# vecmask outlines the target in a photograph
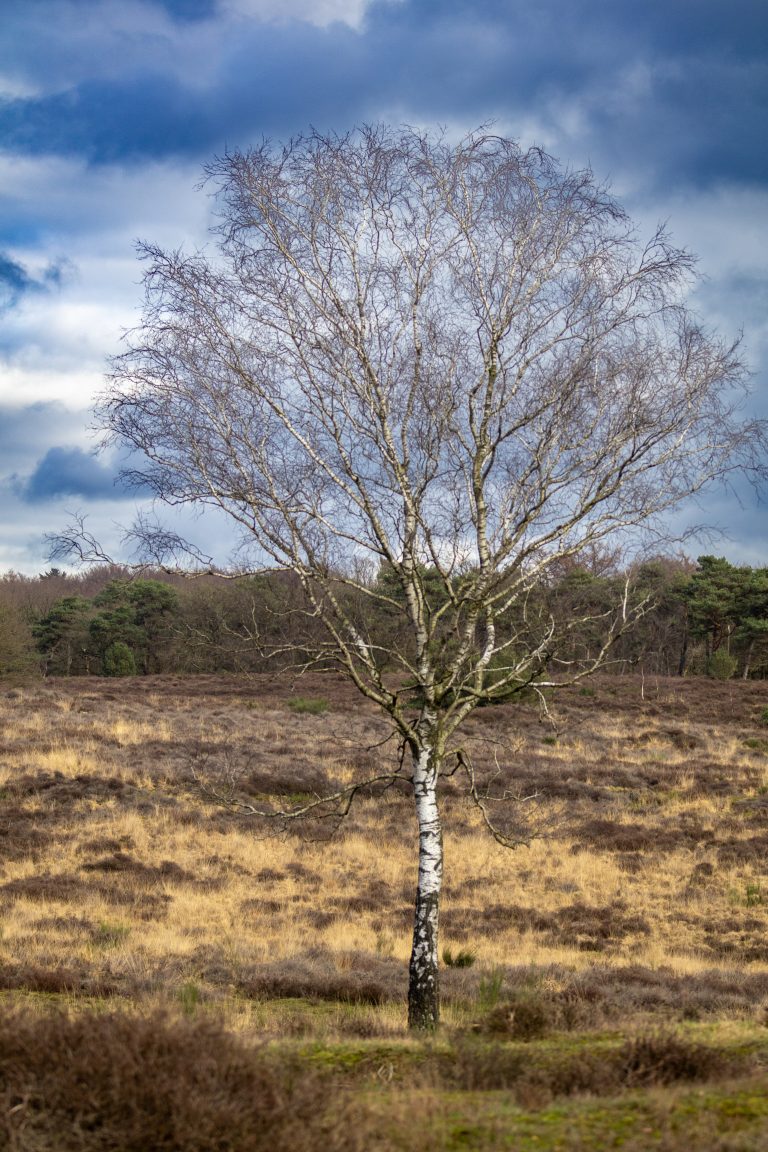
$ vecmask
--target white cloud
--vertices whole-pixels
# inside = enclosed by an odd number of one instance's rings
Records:
[[[702,278],[692,294],[690,304],[706,323],[714,327],[726,338],[733,339],[743,332],[743,352],[764,392],[758,403],[768,409],[768,189],[722,184],[713,188],[698,190],[688,188],[652,202],[645,200],[636,205],[630,195],[624,200],[645,235],[660,221],[665,221],[675,243],[693,252],[698,258],[698,270]]]
[[[300,21],[323,27],[335,22],[344,23],[354,28],[359,28],[371,0],[222,0],[221,6],[225,12],[238,16],[265,22],[281,22],[289,20]]]
[[[768,271],[768,189],[722,184],[717,187],[697,192],[689,190],[672,195],[666,203],[671,230],[680,241],[693,247],[700,257],[706,270],[717,269],[722,272],[731,272],[736,269],[756,273]]]
[[[45,233],[24,244],[17,244],[7,253],[26,268],[35,269],[66,259],[68,272],[60,286],[27,294],[4,316],[0,340],[0,403],[58,400],[70,407],[84,407],[100,388],[107,356],[118,350],[121,331],[137,322],[142,298],[140,265],[133,248],[138,237],[169,247],[197,248],[206,242],[210,202],[195,186],[200,176],[196,165],[149,164],[129,171],[119,167],[90,169],[80,162],[51,158],[21,160],[0,154],[0,205],[7,219],[19,219],[22,235],[27,222],[45,221]]]
[[[0,100],[32,99],[41,94],[42,88],[21,77],[0,73]]]
[[[93,168],[80,159],[49,156],[27,157],[0,151],[0,207],[6,222],[11,218],[30,221],[45,230],[40,243],[66,245],[72,236],[82,236],[97,251],[105,234],[110,233],[130,243],[137,235],[158,238],[163,243],[199,242],[207,225],[209,202],[196,187],[200,178],[200,164],[174,161],[127,166],[116,165]]]

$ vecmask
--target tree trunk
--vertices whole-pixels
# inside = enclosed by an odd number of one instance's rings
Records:
[[[754,640],[751,640],[746,655],[742,679],[748,681],[751,668],[751,664],[754,648]]]
[[[442,832],[437,800],[437,765],[431,746],[426,746],[414,753],[414,773],[413,780],[419,831],[419,864],[412,951],[409,969],[408,1016],[409,1028],[430,1031],[435,1029],[439,1023],[438,932],[439,900],[442,881],[443,859]]]
[[[682,677],[686,674],[687,662],[689,639],[689,632],[687,622],[685,623],[681,648],[678,666],[678,675]]]

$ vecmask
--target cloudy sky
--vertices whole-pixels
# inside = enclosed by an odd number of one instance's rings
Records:
[[[198,186],[202,164],[221,151],[307,129],[342,130],[371,120],[445,126],[457,132],[493,119],[497,132],[543,146],[567,164],[593,166],[646,231],[666,220],[675,240],[698,254],[704,278],[691,304],[728,336],[743,331],[747,358],[754,372],[754,409],[768,416],[768,6],[764,0],[320,0],[0,0],[0,568],[34,573],[45,568],[44,533],[60,528],[72,512],[88,515],[88,525],[112,548],[135,512],[136,498],[114,483],[118,461],[94,455],[89,407],[100,386],[107,356],[118,349],[121,331],[136,322],[142,300],[134,244],[140,238],[171,247],[204,244],[211,204]],[[698,550],[714,550],[745,563],[768,564],[768,512],[746,485],[739,494],[713,493],[696,515],[728,528],[730,538]]]

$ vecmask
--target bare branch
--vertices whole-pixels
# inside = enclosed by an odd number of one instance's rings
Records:
[[[369,776],[343,788],[332,791],[286,808],[266,808],[243,798],[238,792],[240,782],[253,763],[249,756],[237,764],[225,751],[224,762],[211,763],[211,757],[198,753],[189,765],[189,775],[194,784],[207,799],[240,816],[260,819],[276,826],[277,831],[283,831],[291,825],[306,820],[329,822],[330,827],[320,839],[325,839],[333,835],[348,814],[357,795],[378,785],[388,789],[398,782],[405,782],[410,778],[399,768],[393,772],[379,773]]]

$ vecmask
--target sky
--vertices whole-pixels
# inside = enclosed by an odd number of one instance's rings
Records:
[[[762,0],[275,0],[0,0],[0,569],[34,574],[48,567],[45,534],[58,531],[76,513],[113,554],[121,557],[120,532],[137,514],[137,494],[121,486],[117,458],[94,454],[97,439],[91,407],[124,331],[139,322],[142,297],[136,241],[196,249],[205,243],[213,205],[199,185],[203,165],[226,150],[286,138],[307,129],[342,132],[364,122],[441,126],[459,134],[491,121],[497,133],[544,148],[568,166],[591,166],[647,234],[664,220],[676,242],[697,254],[702,278],[689,302],[702,319],[730,338],[740,335],[752,374],[751,410],[768,417],[768,10]],[[689,515],[727,531],[720,539],[687,542],[689,555],[713,551],[739,563],[768,565],[768,496],[738,481],[732,490],[709,493]],[[191,526],[222,562],[230,543],[222,523]]]

